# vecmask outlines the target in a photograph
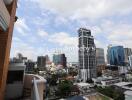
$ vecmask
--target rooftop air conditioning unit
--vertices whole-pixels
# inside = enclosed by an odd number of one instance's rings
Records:
[[[0,26],[5,32],[9,26],[10,20],[10,15],[6,7],[4,2],[3,1],[3,0],[0,0]],[[10,0],[4,0],[6,1],[12,1]]]

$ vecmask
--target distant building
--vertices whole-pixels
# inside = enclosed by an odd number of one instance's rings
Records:
[[[107,58],[107,64],[110,64],[110,57],[108,55],[110,51],[109,51],[112,46],[111,44],[109,45],[108,45],[107,49],[108,47],[107,52],[107,56],[106,54]]]
[[[128,58],[129,62],[129,64],[132,68],[132,56],[131,54]]]
[[[107,54],[108,60],[108,61],[110,64],[111,65],[124,66],[125,64],[125,57],[124,50],[123,46],[113,46],[109,48],[107,53],[109,54]]]
[[[83,28],[81,28],[78,30],[79,38],[79,70],[80,68],[79,72],[79,76],[82,81],[85,82],[92,79],[92,78],[96,77],[96,73],[97,75],[96,70],[96,49],[94,41],[94,37],[91,35],[91,31],[87,29]]]
[[[28,73],[33,72],[35,67],[35,65],[36,63],[30,60],[29,59],[26,63],[25,61],[26,69],[25,71]]]
[[[118,83],[122,81],[122,79],[118,77],[113,77],[115,78],[111,77],[97,77],[99,78],[95,78],[91,79],[93,80],[95,85],[104,87],[107,86],[111,86],[115,84],[116,83]]]
[[[105,63],[104,53],[104,49],[102,48],[96,48],[96,60],[97,66],[102,65],[106,64]]]
[[[67,59],[65,55],[66,54],[54,54],[53,57],[53,63],[57,66],[58,65],[62,65],[64,67],[68,66],[67,65]]]
[[[46,64],[52,63],[50,61],[50,59],[48,55],[45,55],[46,60]]]
[[[45,70],[46,66],[46,57],[44,56],[38,56],[37,61],[37,65],[40,71],[41,70]]]
[[[125,63],[129,65],[130,65],[129,60],[129,56],[131,56],[132,54],[132,49],[130,48],[124,48],[125,58]]]

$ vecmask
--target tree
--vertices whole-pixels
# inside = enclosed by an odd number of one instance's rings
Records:
[[[73,85],[73,83],[71,81],[67,80],[62,80],[58,85],[58,95],[62,97],[70,95]]]
[[[100,87],[96,87],[96,90],[101,93],[105,95],[114,99],[115,100],[125,100],[124,94],[122,92],[115,89],[113,88],[115,87],[106,87],[104,88]]]
[[[73,68],[69,68],[69,73],[68,71],[69,75],[73,76],[77,76],[78,72],[78,70]]]

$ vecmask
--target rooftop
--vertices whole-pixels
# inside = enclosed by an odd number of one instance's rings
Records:
[[[113,84],[120,87],[125,86],[129,84],[132,84],[131,82],[120,82],[115,84]]]
[[[125,91],[124,94],[132,96],[132,91]]]
[[[77,83],[77,85],[82,87],[85,86],[90,86],[90,84],[86,83]]]

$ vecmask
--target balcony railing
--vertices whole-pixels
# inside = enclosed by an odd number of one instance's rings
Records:
[[[33,90],[32,94],[33,92],[32,96],[32,100],[40,100],[38,87],[37,86],[37,81],[34,77],[33,84]]]
[[[43,98],[44,94],[46,81],[44,78],[38,75],[31,74],[27,74],[25,75],[24,88],[30,90],[30,92],[29,96],[31,97],[28,97],[29,99],[34,100],[44,100],[44,96]],[[29,91],[27,92],[28,93],[29,93]],[[24,94],[27,95],[28,95],[28,94]]]

